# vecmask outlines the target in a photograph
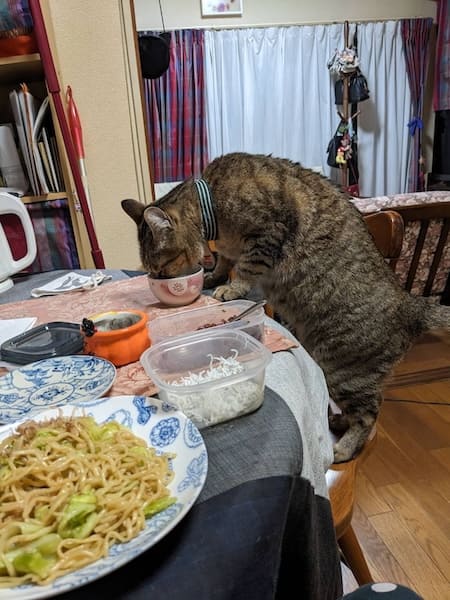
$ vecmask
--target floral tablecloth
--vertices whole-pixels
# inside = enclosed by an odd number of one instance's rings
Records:
[[[219,302],[210,296],[202,295],[193,303],[187,307],[168,308],[159,303],[150,290],[145,275],[108,283],[91,290],[65,293],[58,296],[48,296],[30,300],[26,300],[0,305],[0,319],[10,319],[26,317],[37,317],[36,325],[56,321],[81,323],[83,318],[101,312],[112,310],[134,309],[146,312],[150,320],[164,314],[189,310]],[[117,369],[117,377],[107,395],[114,396],[133,394],[138,395],[153,395],[158,391],[155,385],[148,377],[138,361]],[[273,352],[289,349],[297,345],[274,328],[265,326],[265,345]],[[6,369],[0,367],[0,375],[5,373]]]

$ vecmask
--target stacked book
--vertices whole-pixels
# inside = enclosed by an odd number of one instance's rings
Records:
[[[50,111],[48,96],[41,103],[30,93],[26,84],[21,84],[20,89],[11,91],[9,95],[14,120],[14,124],[8,124],[0,125],[0,186],[20,195],[27,193],[34,195],[40,195],[52,192],[61,192],[64,188],[56,142]]]

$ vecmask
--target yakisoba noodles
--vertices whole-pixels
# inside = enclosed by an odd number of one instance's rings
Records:
[[[56,578],[106,556],[111,544],[129,541],[144,528],[146,518],[167,507],[174,501],[167,487],[173,476],[168,463],[169,455],[158,455],[142,439],[137,437],[128,429],[112,421],[99,426],[91,417],[60,417],[44,422],[28,421],[17,428],[17,433],[6,438],[0,444],[0,587],[11,587],[30,582],[45,585]]]

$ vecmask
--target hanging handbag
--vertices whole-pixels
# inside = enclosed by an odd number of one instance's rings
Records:
[[[331,167],[339,168],[342,164],[342,158],[339,162],[340,154],[340,150],[342,146],[343,138],[348,132],[348,124],[342,119],[337,128],[335,133],[331,139],[328,145],[327,150],[327,164]]]
[[[339,148],[341,147],[342,135],[335,134],[328,144],[327,151],[327,164],[331,167],[339,168],[339,165],[336,160],[338,153]]]
[[[357,72],[349,77],[348,100],[349,104],[355,104],[367,100],[370,96],[367,81],[364,75],[358,70]],[[343,91],[344,79],[338,79],[335,83],[335,103],[339,105],[343,105]]]

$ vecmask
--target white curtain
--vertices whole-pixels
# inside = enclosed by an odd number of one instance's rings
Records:
[[[330,169],[326,164],[326,148],[336,121],[333,92],[326,63],[338,45],[342,43],[343,25],[326,26],[278,27],[214,31],[205,31],[205,77],[206,81],[208,145],[210,159],[225,153],[239,150],[255,153],[265,153],[288,158],[301,162],[304,166],[321,168],[327,175]]]
[[[339,122],[334,99],[334,83],[326,65],[335,50],[344,48],[344,24],[328,25],[280,27],[210,31],[205,31],[205,78],[209,159],[234,151],[269,154],[298,161],[306,167],[318,169],[327,176],[337,174],[326,163],[326,148]],[[358,25],[359,50],[363,71],[368,80],[372,98],[361,104],[359,161],[361,170],[360,185],[362,195],[369,196],[406,191],[407,173],[407,116],[409,112],[409,91],[404,61],[401,52],[400,23],[389,22]]]
[[[407,125],[410,113],[411,99],[405,60],[403,52],[400,21],[390,22],[368,23],[358,26],[358,52],[361,62],[361,69],[367,79],[370,92],[370,99],[360,104],[361,113],[358,119],[358,137],[360,181],[360,196],[374,196],[408,192],[408,156],[409,138]]]

